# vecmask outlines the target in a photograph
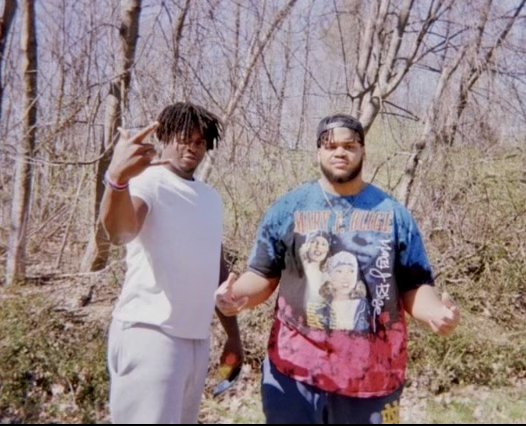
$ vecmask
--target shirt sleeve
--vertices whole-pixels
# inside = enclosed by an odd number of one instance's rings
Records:
[[[248,265],[249,270],[265,278],[271,279],[280,277],[285,264],[285,254],[286,248],[280,233],[282,225],[278,215],[278,209],[275,205],[266,213],[260,225],[254,246],[250,255]]]
[[[150,174],[148,170],[145,170],[143,173],[136,177],[131,179],[129,183],[129,192],[132,197],[137,197],[141,199],[147,204],[148,208],[148,212],[151,212],[153,205],[154,205],[155,193],[153,182]]]
[[[396,271],[396,278],[401,293],[414,290],[425,284],[434,286],[434,281],[432,269],[419,228],[412,216],[408,211],[403,211],[401,219],[398,226],[398,245]]]

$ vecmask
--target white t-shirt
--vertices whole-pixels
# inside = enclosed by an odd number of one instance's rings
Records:
[[[184,180],[163,166],[149,168],[139,176],[130,181],[130,195],[143,199],[149,209],[144,224],[138,236],[126,246],[127,250],[126,260],[127,270],[123,289],[113,313],[115,319],[128,323],[144,323],[159,326],[168,334],[181,338],[204,339],[208,337],[215,304],[213,294],[218,285],[223,225],[223,207],[220,195],[209,186],[201,182]]]

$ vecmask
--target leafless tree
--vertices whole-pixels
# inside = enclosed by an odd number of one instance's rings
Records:
[[[432,40],[429,36],[440,22],[441,17],[450,10],[455,0],[435,0],[424,5],[413,0],[405,0],[401,2],[393,2],[389,0],[375,0],[363,4],[352,22],[360,29],[357,35],[359,42],[351,47],[357,50],[350,50],[345,40],[347,34],[344,30],[343,13],[335,0],[335,15],[341,48],[341,59],[345,73],[344,93],[350,101],[350,112],[359,117],[366,130],[370,128],[383,107],[386,100],[392,95],[414,67],[427,57],[445,48],[443,39]],[[354,54],[355,66],[351,67],[348,60]]]
[[[17,0],[13,0],[9,1],[5,1],[4,8],[2,15],[0,19],[0,117],[2,117],[2,111],[3,89],[4,85],[2,79],[2,64],[8,37],[11,26],[13,22],[18,5]]]
[[[221,119],[226,129],[230,123],[232,116],[250,81],[251,76],[260,60],[262,53],[275,33],[290,13],[292,9],[298,0],[288,0],[281,10],[278,11],[266,32],[260,40],[259,36],[254,37],[252,46],[250,46],[249,52],[251,52],[247,65],[240,78],[240,82],[229,100]],[[212,150],[207,156],[200,173],[200,180],[207,181],[211,173],[215,155]]]
[[[222,146],[206,162],[199,175],[220,189],[240,219],[229,231],[245,236],[271,200],[290,187],[312,176],[313,128],[320,116],[334,109],[344,109],[360,117],[367,129],[391,125],[395,121],[411,117],[411,131],[404,120],[396,123],[402,133],[395,159],[408,159],[404,174],[398,164],[392,170],[394,182],[403,173],[398,189],[401,199],[409,203],[425,178],[420,167],[440,143],[462,143],[475,134],[478,114],[483,114],[484,95],[497,102],[494,88],[513,80],[512,96],[501,95],[500,111],[508,101],[511,120],[518,117],[523,89],[519,70],[503,69],[503,63],[513,64],[512,56],[521,57],[520,37],[513,30],[523,17],[522,0],[514,0],[507,11],[502,3],[480,0],[469,6],[457,0],[352,2],[333,0],[322,5],[314,1],[301,3],[293,0],[251,1],[225,0],[148,2],[135,23],[125,23],[124,7],[138,2],[69,2],[54,0],[38,4],[39,57],[39,118],[34,151],[23,156],[34,168],[28,233],[30,253],[45,246],[46,252],[34,256],[49,258],[58,269],[69,259],[82,264],[83,271],[99,269],[105,266],[109,247],[98,224],[98,201],[103,191],[102,178],[110,157],[117,124],[140,127],[156,116],[160,106],[178,99],[195,101],[216,112],[227,124]],[[20,68],[19,52],[8,47],[3,58],[10,77],[5,79],[3,127],[6,133],[0,142],[4,207],[11,203],[12,177],[5,172],[13,165],[16,142],[22,133],[22,81],[13,78],[13,71]],[[10,41],[19,40],[20,28],[12,24]],[[260,173],[248,173],[248,167],[257,169]],[[488,132],[498,123],[487,123]],[[74,249],[75,256],[65,255]]]
[[[22,68],[25,89],[24,94],[24,135],[18,146],[13,192],[12,208],[6,274],[6,285],[10,285],[25,277],[27,230],[29,213],[33,167],[25,158],[31,158],[35,147],[36,135],[38,89],[37,84],[38,71],[37,54],[37,44],[35,26],[35,0],[22,0],[22,16],[21,49],[23,53]]]
[[[103,176],[107,169],[113,152],[112,148],[118,136],[117,128],[122,124],[122,114],[128,107],[128,94],[130,89],[131,75],[139,32],[139,22],[141,10],[141,0],[121,0],[121,25],[119,33],[121,42],[121,54],[116,77],[112,80],[106,100],[106,113],[104,141],[101,145],[101,154],[105,155],[96,165],[96,186],[94,203],[95,219],[95,228],[81,265],[81,271],[93,271],[102,269],[106,265],[110,245],[99,218],[100,203],[104,192]]]
[[[464,37],[469,41],[458,48],[458,53],[451,64],[444,64],[434,97],[424,121],[423,131],[420,138],[414,145],[413,151],[408,159],[404,173],[398,188],[398,197],[405,205],[412,206],[411,199],[419,166],[422,162],[424,156],[432,156],[436,151],[436,147],[440,144],[452,146],[462,124],[463,115],[468,105],[469,98],[473,93],[477,83],[484,76],[491,77],[498,74],[498,66],[495,62],[496,55],[517,22],[526,3],[526,0],[522,0],[514,9],[510,16],[500,16],[496,19],[504,21],[504,26],[501,31],[487,31],[492,12],[493,0],[485,0],[475,25],[468,29],[473,33],[472,38],[469,33]],[[447,176],[447,157],[443,167]],[[458,75],[453,79],[456,70]],[[458,91],[453,89],[458,87]]]

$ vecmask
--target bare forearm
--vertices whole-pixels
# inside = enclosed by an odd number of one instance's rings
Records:
[[[225,316],[220,310],[216,308],[216,312],[223,328],[226,334],[229,339],[236,339],[240,340],[240,334],[237,319],[237,317],[233,316],[229,317]]]
[[[110,240],[113,244],[120,245],[124,244],[132,240],[137,235],[139,228],[139,223],[132,199],[128,190],[124,191],[114,191],[107,188],[103,196],[101,204],[101,216],[103,225]]]
[[[233,284],[233,293],[235,298],[239,298],[248,297],[248,301],[245,308],[252,308],[266,301],[272,294],[276,288],[279,282],[279,278],[267,279],[260,276],[253,272],[247,271]]]
[[[442,303],[434,287],[427,285],[423,285],[417,289],[407,292],[403,295],[404,307],[409,314],[417,320],[427,324],[443,307]]]
[[[127,131],[119,127],[120,138],[115,147],[113,157],[108,167],[106,176],[108,185],[102,199],[100,209],[101,220],[109,239],[113,244],[120,245],[131,241],[138,235],[148,211],[148,207],[145,202],[138,198],[132,197],[127,189],[120,191],[119,189],[127,186],[131,179],[138,176],[148,168],[152,166],[160,166],[167,162],[152,162],[155,155],[155,147],[144,139],[160,126],[160,122],[154,122],[132,137]]]

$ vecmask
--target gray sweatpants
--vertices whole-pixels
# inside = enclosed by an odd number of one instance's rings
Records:
[[[209,360],[209,340],[196,340],[179,338],[167,335],[157,327],[142,324],[127,326],[115,319],[110,327],[108,349],[108,363],[111,381],[110,392],[110,410],[113,424],[197,424],[199,408],[205,384]]]

